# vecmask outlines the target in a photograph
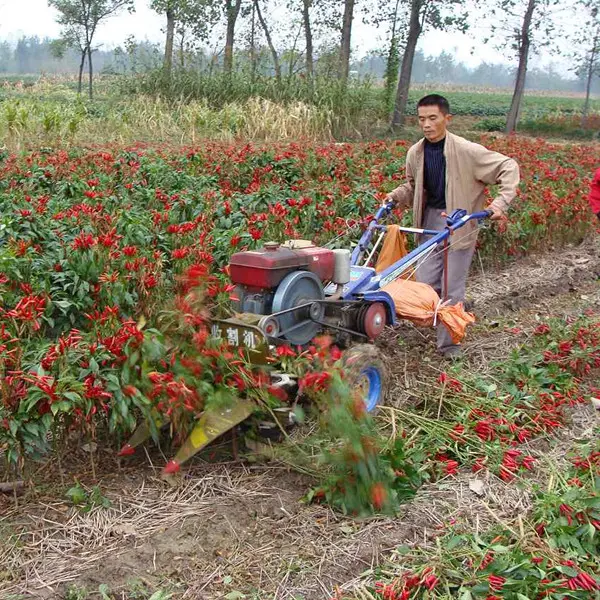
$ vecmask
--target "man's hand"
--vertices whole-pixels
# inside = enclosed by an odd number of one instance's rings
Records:
[[[492,216],[491,214],[490,219],[492,221],[502,221],[507,219],[506,214],[502,210],[498,208],[493,206],[488,206],[488,210],[492,212]]]
[[[388,193],[381,203],[381,206],[384,207],[391,202],[393,203],[391,204],[395,204],[395,200],[393,198],[391,193]]]

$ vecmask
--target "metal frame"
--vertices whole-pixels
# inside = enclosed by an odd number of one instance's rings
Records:
[[[440,231],[417,228],[399,227],[400,231],[432,236],[429,240],[420,245],[411,252],[377,275],[372,268],[358,264],[367,250],[376,231],[381,230],[385,231],[387,227],[380,224],[380,220],[390,214],[394,205],[388,203],[387,205],[380,207],[366,230],[361,237],[351,256],[351,282],[345,287],[342,297],[346,298],[356,296],[356,294],[375,291],[397,279],[431,250],[449,238],[454,231],[462,227],[468,222],[474,220],[480,221],[489,217],[492,213],[487,210],[469,214],[463,209],[456,210],[446,218],[447,225],[445,229]],[[373,276],[369,278],[366,274],[367,269]]]
[[[275,317],[304,309],[315,303],[330,303],[339,305],[357,302],[382,302],[386,308],[387,324],[392,326],[396,324],[395,304],[390,295],[381,288],[400,277],[421,259],[449,238],[453,232],[473,220],[481,221],[493,214],[487,210],[469,214],[463,209],[456,210],[445,219],[447,224],[445,230],[432,230],[417,228],[399,227],[404,232],[425,235],[431,238],[378,274],[373,267],[359,265],[372,240],[374,233],[378,231],[384,233],[388,228],[378,222],[392,212],[393,204],[388,204],[379,208],[351,255],[351,281],[345,285],[339,299],[328,300],[337,290],[336,284],[329,284],[325,289],[325,300],[316,299],[308,303],[273,313],[269,317]],[[280,331],[278,337],[305,323],[303,321],[286,330]],[[320,320],[308,318],[307,320],[324,325]]]

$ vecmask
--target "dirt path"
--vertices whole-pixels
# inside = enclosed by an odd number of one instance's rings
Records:
[[[356,521],[337,516],[325,508],[300,502],[311,483],[309,479],[280,466],[245,463],[195,463],[182,485],[174,490],[161,481],[147,460],[117,470],[111,456],[101,460],[100,490],[111,502],[111,508],[95,508],[85,514],[74,509],[61,497],[77,473],[83,482],[90,481],[87,465],[74,456],[62,486],[57,486],[57,465],[49,465],[37,474],[41,484],[15,508],[11,497],[0,498],[0,598],[101,598],[97,588],[103,583],[123,598],[144,598],[157,589],[169,589],[180,599],[240,598],[236,591],[244,592],[246,598],[326,600],[336,586],[349,586],[399,544],[429,539],[450,518],[471,521],[479,528],[498,519],[509,519],[528,508],[528,493],[491,476],[486,481],[486,493],[480,499],[469,491],[467,474],[422,488],[414,501],[404,506],[398,519],[379,518]],[[477,274],[470,280],[469,295],[478,318],[466,345],[470,368],[483,369],[488,361],[501,357],[507,348],[526,339],[515,328],[525,329],[543,315],[575,314],[590,307],[600,311],[600,242],[598,238],[554,256],[531,258],[500,270]],[[433,334],[405,324],[382,340],[393,377],[390,405],[409,403],[422,378],[445,368],[434,355]],[[597,418],[586,406],[574,415],[573,428],[562,432],[566,444],[570,436],[579,434]],[[80,588],[80,595],[65,596],[65,588],[74,584]]]

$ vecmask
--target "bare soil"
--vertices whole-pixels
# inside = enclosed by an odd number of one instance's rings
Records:
[[[100,598],[99,585],[106,584],[115,598],[146,598],[158,589],[169,590],[175,598],[205,599],[222,598],[245,598],[327,600],[338,586],[349,589],[401,543],[428,542],[450,519],[463,520],[478,528],[497,521],[510,522],[529,507],[528,492],[489,476],[485,482],[485,494],[480,498],[470,492],[466,473],[423,488],[397,518],[348,519],[322,506],[305,504],[302,499],[312,483],[311,479],[279,464],[217,458],[221,451],[218,447],[194,462],[178,487],[159,479],[157,466],[165,463],[160,451],[151,449],[122,464],[111,454],[100,449],[95,454],[96,481],[92,478],[89,455],[80,448],[64,458],[62,464],[36,465],[24,496],[0,495],[0,599],[19,598]],[[482,369],[491,361],[506,356],[507,349],[526,340],[526,330],[544,316],[576,314],[589,307],[600,311],[600,240],[595,238],[555,255],[536,256],[490,272],[474,272],[467,292],[478,321],[469,334],[465,347],[469,368]],[[446,368],[435,353],[434,332],[403,324],[396,330],[387,332],[379,343],[393,379],[388,403],[393,407],[409,402],[423,377]],[[96,483],[111,507],[94,507],[87,513],[75,508],[63,495],[76,479],[89,490]],[[561,432],[557,447],[583,432],[598,418],[591,407],[583,407],[574,414],[572,427]],[[227,439],[221,449],[227,455]]]

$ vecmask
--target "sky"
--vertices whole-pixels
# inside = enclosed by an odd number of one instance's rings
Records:
[[[49,7],[46,0],[0,0],[0,39],[15,41],[21,36],[58,37],[60,28],[56,21],[56,11]],[[457,60],[473,67],[482,62],[509,62],[511,56],[504,56],[491,45],[481,43],[487,33],[476,25],[471,27],[471,34],[465,34],[441,32],[426,32],[421,38],[419,46],[427,55],[437,55],[443,50],[452,53]],[[104,49],[110,49],[123,43],[127,37],[132,35],[139,41],[147,40],[155,42],[163,42],[164,18],[148,8],[149,0],[135,0],[136,12],[132,15],[123,13],[105,22],[98,31],[96,41],[104,45]],[[381,45],[382,35],[375,27],[366,25],[356,18],[353,27],[353,56],[357,57],[365,54]],[[557,60],[545,55],[531,59],[531,66],[542,66],[554,61],[559,72],[565,73],[567,68],[565,61]]]

